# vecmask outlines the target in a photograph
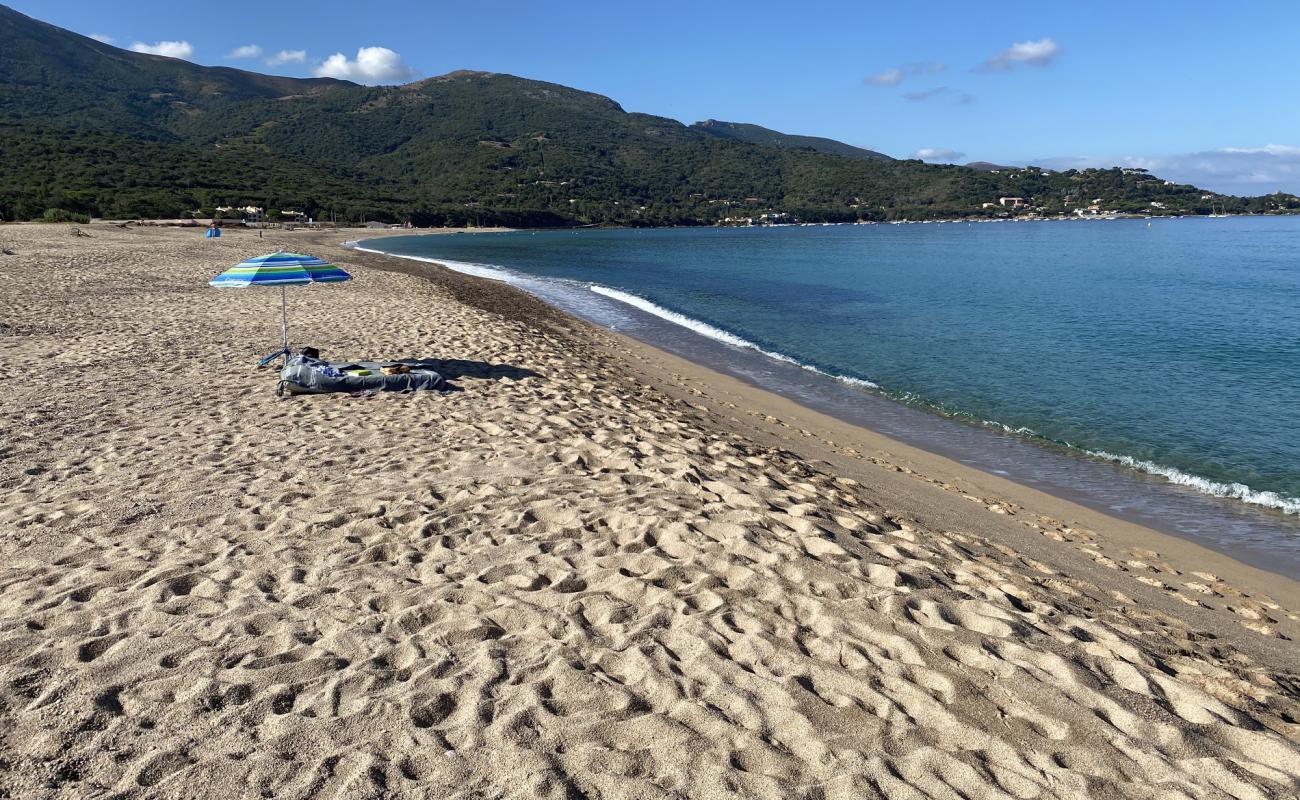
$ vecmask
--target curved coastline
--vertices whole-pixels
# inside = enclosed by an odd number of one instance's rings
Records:
[[[623,290],[594,283],[555,278],[541,278],[503,266],[400,253],[372,246],[383,239],[361,239],[342,243],[350,249],[442,266],[462,274],[510,284],[562,310],[682,357],[707,369],[719,370],[810,409],[982,471],[1140,525],[1200,543],[1258,567],[1291,577],[1300,577],[1300,499],[1254,489],[1243,484],[1217,481],[1128,455],[1087,449],[1046,437],[1034,431],[935,406],[912,396],[892,393],[870,380],[835,374],[749,340],[707,322],[695,319]],[[1021,455],[1035,453],[1109,472],[1120,486],[1128,480],[1141,496],[1130,498],[1123,492],[1098,494],[1087,486],[1073,486],[1018,473],[1003,453],[987,464],[958,448],[949,447],[931,432],[918,437],[895,425],[881,425],[861,414],[853,414],[841,403],[823,403],[808,386],[794,387],[764,382],[767,375],[728,368],[716,359],[698,359],[687,349],[665,346],[666,342],[575,308],[543,287],[547,284],[592,294],[722,347],[736,349],[818,380],[851,391],[878,412],[885,407],[912,412],[911,421],[922,415],[1005,443],[1005,436],[1022,445]],[[1157,498],[1163,489],[1169,498],[1198,498],[1204,502],[1192,509],[1193,514],[1213,508],[1231,520],[1225,535],[1210,535],[1216,521],[1192,523],[1190,530],[1183,519],[1171,521],[1151,504],[1152,488]],[[1256,541],[1245,547],[1233,539],[1261,526],[1275,528],[1276,541]]]

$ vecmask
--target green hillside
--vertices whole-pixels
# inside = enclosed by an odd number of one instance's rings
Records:
[[[1154,200],[1171,212],[1266,210],[1278,198],[1232,199],[1118,169],[1044,175],[1034,168],[994,174],[961,167],[896,160],[829,140],[790,136],[738,123],[687,126],[675,120],[625,111],[609,98],[557,85],[493,73],[459,72],[396,87],[364,87],[344,81],[274,77],[125,51],[34,20],[0,5],[0,219],[37,219],[49,208],[106,217],[172,217],[243,205],[303,211],[315,218],[413,220],[418,224],[623,225],[706,224],[778,210],[808,221],[939,217],[999,213],[981,207],[1001,195],[1023,196],[1050,211],[1100,197],[1116,209],[1150,209]]]
[[[868,160],[893,160],[889,156],[878,152],[856,147],[836,140],[818,137],[786,134],[753,124],[718,121],[710,119],[692,124],[692,128],[720,138],[790,149],[804,149],[821,153]]]

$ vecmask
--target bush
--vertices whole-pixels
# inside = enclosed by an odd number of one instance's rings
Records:
[[[76,223],[85,224],[89,223],[89,219],[88,215],[71,212],[61,208],[49,208],[44,211],[40,221],[48,223]]]

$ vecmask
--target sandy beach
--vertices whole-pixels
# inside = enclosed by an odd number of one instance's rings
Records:
[[[338,246],[359,232],[247,232],[204,242],[199,231],[93,225],[0,225],[0,336],[0,797],[989,798],[1288,798],[1300,793],[1300,584],[1193,545],[1077,506],[837,421],[556,311],[507,285]],[[274,372],[253,366],[279,343],[278,291],[210,289],[207,280],[240,260],[282,246],[326,257],[354,274],[351,283],[289,288],[290,339],[339,359],[435,358],[455,389],[445,394],[276,397]]]

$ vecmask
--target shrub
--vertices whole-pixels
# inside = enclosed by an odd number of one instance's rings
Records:
[[[85,224],[89,223],[89,217],[86,215],[68,211],[61,208],[47,208],[44,212],[41,218],[41,222],[52,223],[76,223]]]

